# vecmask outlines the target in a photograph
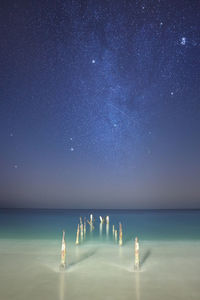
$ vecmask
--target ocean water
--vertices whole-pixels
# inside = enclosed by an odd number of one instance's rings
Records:
[[[134,299],[138,300],[149,299],[200,299],[200,211],[196,210],[181,211],[175,210],[155,211],[97,210],[0,210],[0,300],[15,299],[21,300],[26,299],[57,299],[61,300],[82,299]],[[95,216],[94,229],[91,233],[88,224],[86,236],[80,240],[80,245],[75,245],[77,225],[80,217],[89,219],[90,212]],[[66,232],[67,266],[64,272],[59,271],[62,232],[63,228]],[[140,244],[140,271],[136,272],[134,268],[134,236],[138,236]],[[123,246],[119,247],[113,236],[112,225],[117,229],[120,221],[122,223],[123,231]],[[104,216],[109,215],[110,219],[109,226],[100,226],[99,215]]]
[[[132,210],[25,210],[12,210],[2,209],[0,212],[0,238],[43,239],[48,239],[59,240],[63,229],[66,231],[67,238],[71,243],[75,239],[77,226],[80,217],[89,219],[90,212],[94,215],[95,221],[94,226],[94,230],[92,234],[92,239],[99,240],[99,216],[110,215],[110,225],[109,231],[112,231],[112,226],[114,223],[116,230],[120,221],[123,226],[123,234],[124,242],[133,239],[136,235],[143,240],[200,240],[200,210],[140,210],[136,211]],[[103,232],[102,236],[105,237],[106,228],[105,224],[102,228]],[[112,240],[112,235],[109,235],[109,239]]]

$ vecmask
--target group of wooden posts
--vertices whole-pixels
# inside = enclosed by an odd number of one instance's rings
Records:
[[[82,222],[82,218],[80,216],[80,224],[78,224],[77,229],[75,245],[79,245],[79,238],[80,236],[82,241],[86,235],[86,218],[84,218],[84,222]],[[63,230],[62,240],[61,253],[61,261],[60,268],[65,270],[66,266],[66,248],[65,235],[65,231]],[[135,238],[134,253],[134,268],[135,270],[139,270],[139,242],[137,237]],[[122,224],[120,222],[119,224],[119,246],[122,246],[123,244]],[[90,232],[94,230],[94,225],[93,225],[95,220],[92,214],[90,214],[90,220],[87,220],[87,221],[90,226]],[[109,226],[109,216],[107,216],[104,219],[101,215],[100,218],[100,227],[106,220],[106,225]],[[118,232],[114,225],[113,226],[113,235],[115,239],[116,242],[118,238]]]

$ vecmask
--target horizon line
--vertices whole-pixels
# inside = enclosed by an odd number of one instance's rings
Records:
[[[25,207],[0,207],[0,210],[60,210],[58,211],[67,210],[75,210],[73,211],[79,210],[83,210],[87,211],[89,210],[93,211],[98,210],[107,210],[124,211],[178,211],[176,210],[183,211],[188,211],[188,210],[192,211],[196,210],[200,210],[200,208],[43,208]]]

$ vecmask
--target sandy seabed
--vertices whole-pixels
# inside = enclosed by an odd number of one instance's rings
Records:
[[[60,252],[61,245],[59,241],[47,240],[28,240],[0,239],[0,300],[7,300],[13,299],[18,300],[42,300],[46,299],[50,300],[93,299],[116,299],[155,300],[176,299],[187,300],[191,299],[200,300],[200,241],[140,241],[140,259],[141,267],[139,272],[135,272],[133,267],[134,257],[134,252],[133,241],[127,243],[122,247],[110,242],[85,242],[78,246],[71,243],[67,244],[67,269],[63,272],[59,272]]]

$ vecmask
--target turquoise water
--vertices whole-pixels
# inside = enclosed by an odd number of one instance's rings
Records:
[[[36,239],[60,239],[62,230],[65,229],[67,237],[67,239],[73,242],[75,239],[76,233],[76,229],[80,216],[89,218],[89,214],[93,213],[95,220],[95,229],[90,235],[89,230],[89,225],[87,225],[88,239],[101,240],[112,239],[112,225],[114,224],[118,230],[118,223],[121,222],[123,227],[123,237],[124,243],[132,239],[137,235],[141,240],[200,240],[200,210],[166,210],[162,211],[156,210],[140,211],[128,210],[22,210],[18,209],[14,210],[8,209],[0,209],[0,238],[15,238],[23,239],[27,238]],[[99,215],[105,216],[110,215],[110,221],[109,236],[106,236],[106,227],[104,224],[101,237],[99,233]]]

